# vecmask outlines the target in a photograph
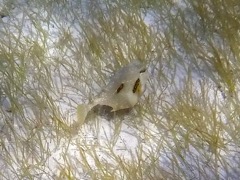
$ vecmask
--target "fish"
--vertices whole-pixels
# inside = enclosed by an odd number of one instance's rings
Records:
[[[111,77],[109,82],[102,90],[94,99],[93,101],[88,104],[81,104],[77,106],[77,118],[79,124],[83,124],[86,118],[89,111],[94,107],[98,105],[104,106],[108,106],[112,108],[111,111],[112,112],[124,109],[128,109],[134,107],[137,103],[139,99],[142,95],[146,88],[146,84],[149,76],[147,69],[140,61],[134,61],[121,68]]]

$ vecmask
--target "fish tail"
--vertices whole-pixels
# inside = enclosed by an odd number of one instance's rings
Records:
[[[93,105],[91,104],[79,104],[77,107],[77,120],[72,124],[71,125],[70,130],[71,128],[71,133],[76,134],[77,134],[79,129],[84,123],[89,111],[92,109]]]
[[[84,123],[89,111],[96,105],[93,103],[91,104],[81,104],[77,106],[77,122],[80,127],[83,123]]]
[[[77,106],[77,123],[78,121],[79,125],[82,125],[84,122],[86,118],[88,113],[90,110],[90,106],[87,104],[81,104]]]

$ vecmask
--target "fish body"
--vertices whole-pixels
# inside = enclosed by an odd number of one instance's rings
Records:
[[[136,61],[134,61],[134,62],[127,65],[128,66],[123,67],[113,75],[108,84],[103,89],[101,92],[95,99],[92,103],[88,104],[83,104],[78,106],[77,111],[78,115],[78,119],[84,122],[88,112],[95,106],[98,105],[104,105],[112,107],[112,111],[115,111],[123,109],[131,108],[136,104],[143,93],[145,89],[145,86],[149,76],[145,66],[143,66],[140,62]]]
[[[146,68],[139,62],[133,62],[119,70],[110,80],[109,82],[93,103],[95,107],[95,105],[104,105],[109,106],[113,108],[112,111],[116,111],[119,110],[133,107],[138,101],[139,97],[141,96],[145,89],[145,85],[148,78],[148,73],[146,72]]]

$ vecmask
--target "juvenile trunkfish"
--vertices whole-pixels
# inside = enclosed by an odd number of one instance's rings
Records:
[[[83,124],[88,113],[94,106],[99,105],[103,105],[108,106],[112,108],[111,112],[112,112],[124,109],[132,108],[138,101],[141,96],[145,90],[146,83],[148,79],[149,75],[145,66],[143,66],[139,61],[135,61],[123,67],[115,73],[106,86],[101,92],[91,103],[87,104],[82,104],[78,105],[77,110],[78,123]]]

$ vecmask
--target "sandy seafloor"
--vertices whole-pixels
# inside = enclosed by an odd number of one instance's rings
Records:
[[[130,160],[134,157],[140,145],[145,152],[152,152],[157,146],[156,139],[160,139],[157,127],[146,119],[142,121],[142,129],[137,129],[131,126],[131,121],[138,111],[134,109],[125,116],[121,116],[123,120],[119,130],[118,137],[113,138],[115,135],[114,124],[116,121],[109,121],[103,116],[93,116],[98,119],[98,132],[92,127],[94,123],[85,124],[69,141],[66,139],[60,140],[58,145],[50,137],[42,140],[43,146],[48,146],[49,151],[45,162],[42,166],[41,171],[35,172],[36,178],[45,179],[54,178],[55,175],[59,173],[59,168],[66,163],[66,159],[77,167],[82,174],[78,179],[88,179],[87,172],[84,172],[79,164],[81,160],[78,146],[79,142],[83,143],[86,148],[88,144],[90,149],[94,148],[99,160],[118,166],[108,155],[114,152],[116,156],[118,156],[126,160]],[[77,104],[86,103],[88,98],[83,99],[78,93],[77,88],[75,89],[68,86],[72,81],[67,72],[64,79],[60,79],[57,70],[55,73],[53,68],[52,77],[54,80],[56,91],[52,94],[52,98],[58,106],[65,119],[67,124],[73,123],[76,118],[76,110]],[[9,15],[4,16],[0,23],[0,27],[4,32],[3,22],[6,26],[16,23],[24,22],[22,25],[22,37],[26,37],[39,38],[38,33],[36,29],[30,20],[26,19],[22,21],[26,16],[29,7],[25,1],[16,1]],[[47,40],[49,57],[59,57],[58,51],[53,48],[59,35],[58,27],[53,26],[54,22],[47,22],[41,21],[41,28],[48,31],[48,36]],[[194,154],[198,159],[202,158],[194,148],[190,146],[188,151],[185,155],[185,159],[189,161],[192,166],[192,172],[189,173],[189,177],[197,171],[198,162],[192,158]],[[159,151],[160,155],[158,161],[167,172],[171,172],[171,162],[169,162],[169,158],[173,152],[164,148],[163,152]],[[185,70],[179,65],[174,81],[175,87],[173,88],[179,89],[183,88],[182,83],[185,79],[187,75]],[[11,112],[7,112],[11,108],[11,103],[8,97],[1,93],[1,104],[2,108],[6,113],[0,117],[3,118],[6,116],[12,117]],[[150,75],[149,83],[157,85],[156,74],[154,67],[157,63],[157,60],[150,62],[148,67],[148,71]],[[5,178],[14,179],[18,176],[3,162],[0,162],[1,172],[5,171]],[[138,106],[141,106],[151,93],[155,93],[157,98],[162,92],[156,86],[156,92],[152,92],[152,89],[147,88],[143,96],[140,101]],[[225,156],[229,163],[232,163],[231,167],[234,167],[233,163],[238,162],[236,154],[226,152],[222,152],[222,156]],[[195,73],[193,83],[197,93],[200,89],[199,82],[205,78],[198,73]],[[76,30],[78,25],[73,25],[74,22],[67,23],[66,21],[61,22],[57,19],[59,24],[63,24],[68,27],[72,34],[77,34]],[[150,12],[143,15],[144,21],[147,26],[151,28],[153,18]],[[209,82],[209,90],[208,95],[210,100],[215,94],[217,88]],[[217,90],[218,103],[223,105],[225,100],[224,93]],[[32,69],[29,73],[28,79],[30,83],[26,83],[34,90],[34,81],[31,81],[31,73],[36,73],[37,69]],[[94,170],[96,164],[92,157],[86,153],[86,158],[89,164]],[[19,119],[13,117],[14,127],[19,134],[24,134],[16,121]],[[9,153],[16,153],[16,148],[13,152],[11,141],[6,139],[5,145],[9,148]],[[91,86],[84,89],[96,89],[96,94],[102,89],[93,83]],[[115,142],[113,148],[113,152],[109,152],[108,145],[114,139]],[[225,177],[226,173],[219,164],[219,174],[222,174],[221,177]],[[149,128],[147,129],[149,139],[144,139],[144,128]],[[25,97],[19,97],[18,101],[21,103],[27,103]],[[30,118],[32,113],[30,109],[26,108],[25,112]],[[12,167],[16,172],[20,165],[16,162]],[[4,132],[4,121],[1,120],[1,132]],[[38,8],[31,7],[31,12],[38,12]],[[60,67],[61,76],[64,77],[64,68]],[[228,170],[236,172],[239,165],[235,164],[236,169]],[[228,149],[234,150],[236,148],[229,145]],[[15,31],[16,29],[9,28],[4,30]],[[206,173],[210,171],[206,164]],[[51,64],[51,58],[48,58],[49,64]],[[182,167],[182,169],[186,168],[188,172],[189,167]],[[42,11],[43,18],[46,12]],[[87,121],[94,121],[94,118]],[[19,161],[16,158],[12,161]],[[201,179],[201,175],[199,175],[198,179]],[[24,158],[20,155],[19,159]],[[68,55],[71,56],[71,51]],[[171,101],[171,96],[168,100]],[[109,80],[107,78],[105,82]],[[166,133],[166,137],[169,135]]]

